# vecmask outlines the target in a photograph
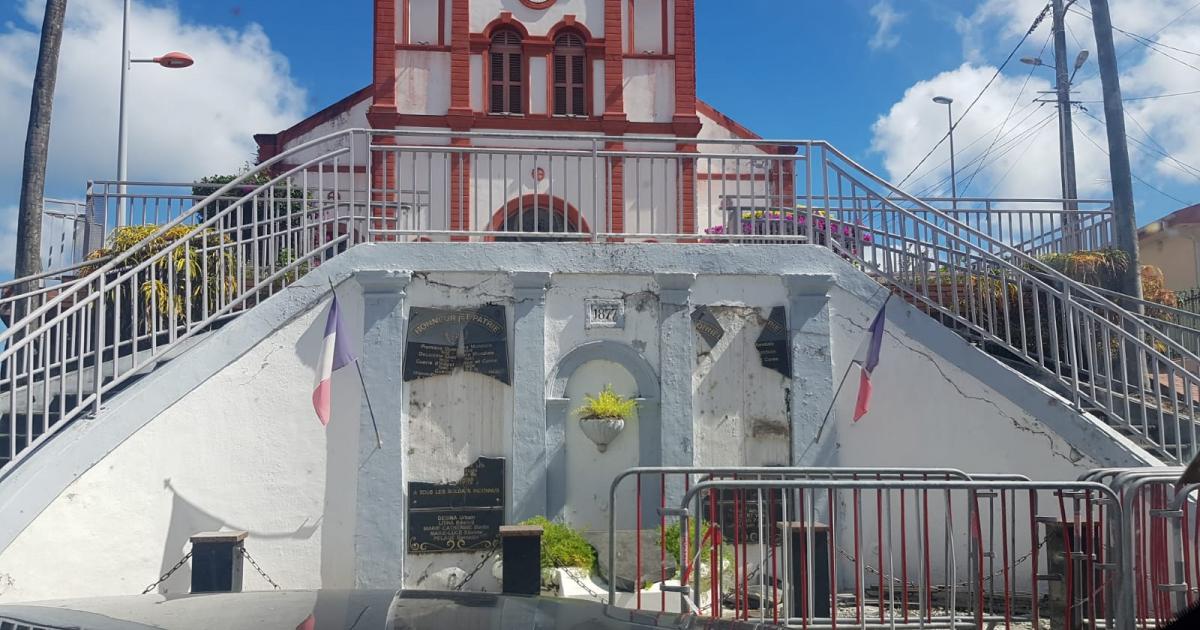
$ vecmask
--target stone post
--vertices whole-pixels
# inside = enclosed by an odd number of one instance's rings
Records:
[[[190,537],[192,558],[191,593],[241,592],[243,585],[243,570],[244,542],[247,536],[246,531],[227,531],[198,533]]]
[[[401,367],[407,328],[406,289],[412,277],[409,272],[374,271],[357,273],[355,278],[362,287],[364,308],[363,340],[360,362],[364,382],[375,412],[382,449],[378,447],[366,396],[362,397],[360,416],[357,501],[357,517],[355,527],[355,587],[360,589],[375,588],[395,588],[402,583],[406,535],[406,500],[403,462],[406,399]]]
[[[541,590],[541,550],[540,546],[543,528],[539,526],[501,526],[500,533],[504,561],[502,567],[502,588],[504,594],[537,596]]]
[[[695,361],[694,334],[690,315],[691,291],[696,275],[688,273],[654,274],[659,287],[660,314],[659,373],[661,392],[660,434],[658,442],[661,456],[659,464],[666,466],[691,466],[694,462],[694,425],[692,383]],[[673,479],[666,489],[666,507],[676,507],[683,494],[682,479]],[[643,465],[655,465],[648,461]]]
[[[545,412],[546,400],[545,329],[545,297],[551,274],[544,272],[517,272],[512,274],[514,302],[513,331],[513,400],[512,456],[507,473],[511,490],[507,517],[509,522],[519,522],[537,515],[545,515],[547,508],[547,466],[546,449],[547,427]]]
[[[788,298],[787,317],[790,343],[792,372],[790,398],[791,466],[814,466],[819,449],[815,443],[823,421],[833,401],[834,381],[832,360],[829,291],[833,284],[832,276],[821,274],[795,274],[783,276]]]

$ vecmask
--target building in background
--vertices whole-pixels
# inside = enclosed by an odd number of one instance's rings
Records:
[[[1139,229],[1140,256],[1143,264],[1156,266],[1163,271],[1167,289],[1178,292],[1189,292],[1200,287],[1200,205],[1192,205],[1173,212]]]

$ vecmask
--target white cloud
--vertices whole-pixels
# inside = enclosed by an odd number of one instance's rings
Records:
[[[286,57],[275,51],[263,29],[255,24],[239,30],[184,21],[175,5],[134,2],[131,24],[132,55],[148,57],[172,50],[182,50],[196,58],[196,66],[182,70],[167,70],[151,64],[136,64],[130,72],[129,125],[129,174],[132,179],[163,181],[188,181],[207,174],[232,172],[254,157],[253,133],[278,131],[298,121],[304,112],[305,94],[292,78]],[[47,196],[81,198],[87,179],[111,179],[115,172],[121,21],[120,0],[92,0],[69,4],[59,66],[53,115],[47,186]],[[42,0],[25,0],[21,13],[27,23],[0,26],[0,128],[0,208],[16,208],[30,95],[44,5]],[[12,222],[10,209],[0,216],[0,226]]]
[[[873,148],[883,155],[885,167],[896,181],[903,178],[946,131],[945,110],[928,101],[936,92],[955,97],[956,117],[978,92],[1045,5],[1045,0],[988,0],[955,23],[962,37],[964,66],[916,83],[874,125]],[[1107,148],[1103,119],[1102,92],[1096,68],[1094,29],[1084,2],[1067,14],[1068,63],[1073,62],[1078,49],[1091,50],[1091,58],[1079,72],[1073,85],[1073,98],[1082,101],[1087,112],[1075,111],[1075,144],[1080,195],[1109,196],[1107,158],[1088,138]],[[1045,96],[1036,92],[1051,89],[1054,76],[1050,68],[1033,68],[1012,62],[956,132],[960,166],[988,145],[996,133],[986,134],[1002,122],[1015,101],[1016,111],[1010,124],[1031,116],[1017,133],[1053,113],[1052,105],[1033,105],[1034,98]],[[994,195],[1058,196],[1058,134],[1053,118],[1042,131],[1026,136],[1012,152],[984,167],[968,193],[985,194],[994,186]],[[1186,164],[1200,167],[1200,130],[1194,123],[1200,95],[1126,102],[1127,132],[1132,139],[1152,145],[1146,131],[1164,150]],[[1113,21],[1120,28],[1190,51],[1200,51],[1200,11],[1192,0],[1118,0],[1112,3]],[[1126,98],[1200,90],[1200,72],[1153,52],[1116,32],[1123,94]],[[1198,178],[1160,155],[1130,143],[1134,174],[1158,186],[1196,186]],[[929,174],[923,172],[947,159],[947,149],[943,145],[905,187],[912,191],[936,183],[948,174],[948,164]],[[1050,34],[1050,16],[1014,56],[1040,56],[1053,65],[1052,45],[1044,48]],[[1174,208],[1178,204],[1154,192],[1139,189],[1153,207],[1138,206],[1143,211],[1156,216]],[[1195,55],[1168,50],[1165,52],[1200,68]],[[1029,84],[1021,94],[1021,86],[1031,76]]]
[[[876,22],[876,31],[867,44],[874,50],[884,50],[893,48],[899,44],[900,38],[894,31],[895,27],[905,18],[904,14],[896,11],[889,0],[881,0],[872,6],[869,12]]]
[[[1000,76],[955,130],[960,193],[968,196],[1055,197],[1060,194],[1056,119],[1052,107],[1032,103],[1039,90],[1050,90],[1050,83],[1042,78],[1031,79],[1026,86],[1023,78]],[[882,154],[885,168],[891,180],[898,183],[946,133],[948,125],[945,106],[931,102],[936,95],[954,98],[954,116],[956,120],[996,71],[993,67],[966,64],[909,87],[902,99],[874,123],[872,149]],[[903,187],[920,194],[949,195],[949,145],[945,142]],[[1103,186],[1097,181],[1107,176],[1107,162],[1104,155],[1081,139],[1076,148],[1080,195],[1101,193]],[[1104,137],[1093,121],[1079,121],[1096,138]],[[972,178],[985,152],[989,154],[978,174]],[[1014,102],[1019,103],[1005,125],[1001,128]]]

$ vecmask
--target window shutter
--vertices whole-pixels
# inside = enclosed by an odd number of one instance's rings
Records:
[[[576,55],[572,57],[572,104],[573,106],[572,113],[581,116],[586,114],[585,91],[584,77],[585,57],[582,55]]]
[[[507,112],[517,114],[523,113],[523,97],[522,84],[523,72],[522,55],[519,53],[509,53],[508,57],[509,69],[509,97]]]
[[[492,39],[489,61],[489,112],[499,114],[506,113],[523,114],[523,60],[520,37],[514,32],[506,30],[496,34]]]
[[[504,101],[505,87],[505,80],[504,71],[505,69],[503,53],[493,52],[490,56],[490,106],[489,111],[492,113],[503,113],[505,110]]]
[[[586,77],[586,53],[582,38],[573,33],[566,33],[556,39],[555,46],[553,76],[554,114],[584,116],[587,112],[585,81]]]

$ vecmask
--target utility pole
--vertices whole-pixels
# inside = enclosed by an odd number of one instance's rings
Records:
[[[1068,245],[1073,249],[1078,249],[1079,220],[1073,213],[1077,210],[1077,188],[1070,91],[1071,79],[1068,73],[1068,60],[1065,26],[1065,15],[1064,0],[1052,0],[1052,12],[1056,81],[1060,134],[1060,161],[1062,193],[1064,201],[1064,230]]]
[[[41,244],[43,204],[52,108],[67,0],[47,0],[42,27],[39,53],[33,87],[25,148],[17,232],[17,249],[14,272],[15,277],[20,278],[39,273],[41,269]]]
[[[1141,299],[1142,293],[1136,219],[1134,204],[1131,173],[1122,100],[1112,26],[1108,0],[1091,0],[1092,17],[1097,45],[1097,59],[1102,83],[1113,198],[1114,228],[1117,248],[1125,252],[1129,263],[1119,277],[1120,283],[1118,290],[1126,294]]]

